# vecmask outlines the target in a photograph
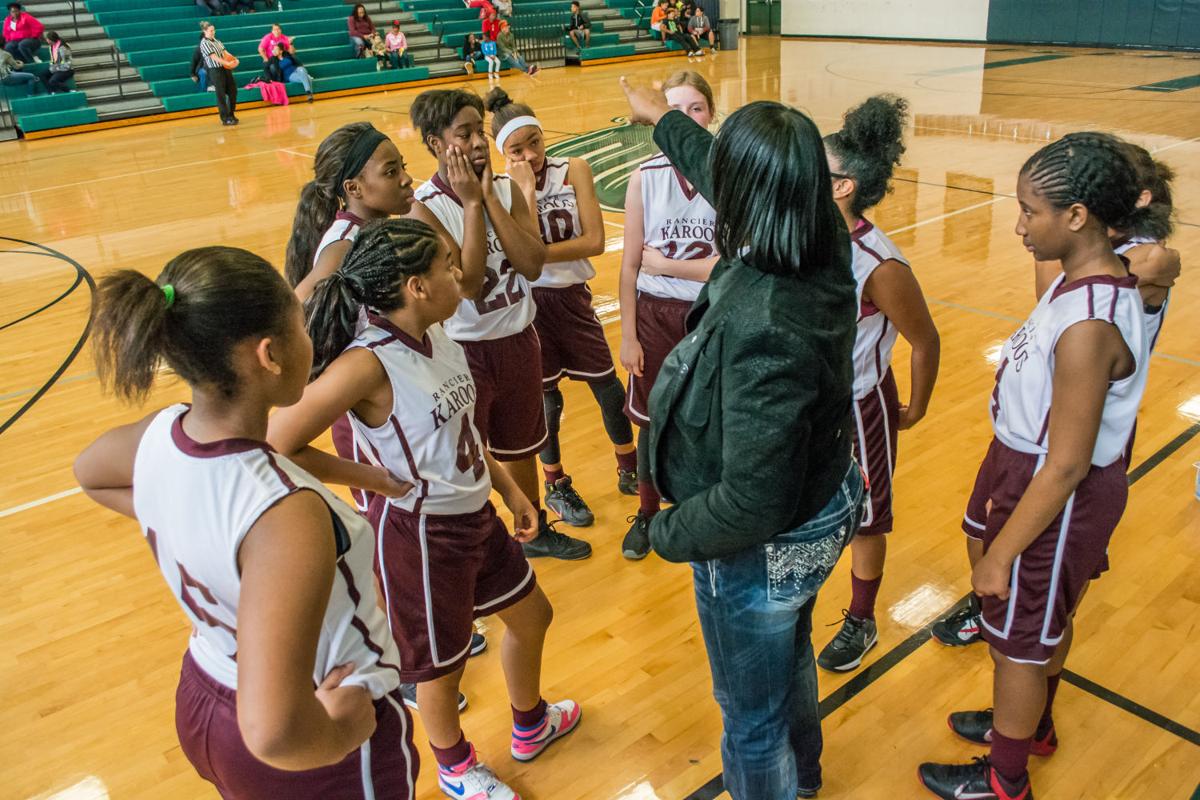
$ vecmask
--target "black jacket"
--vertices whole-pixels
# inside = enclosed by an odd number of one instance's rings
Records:
[[[198,44],[194,51],[192,58],[190,70],[190,74],[194,76],[199,74],[200,70],[205,69],[204,57]]]
[[[666,359],[650,396],[651,437],[650,450],[653,477],[664,497],[675,504],[654,516],[649,532],[655,552],[670,562],[699,561],[731,555],[805,523],[825,506],[845,476],[851,457],[850,419],[857,306],[848,234],[840,227],[836,263],[805,265],[802,277],[767,274],[737,259],[721,258],[688,316],[688,333]],[[681,112],[671,111],[657,125],[653,137],[665,155],[707,200],[714,201],[708,158],[713,136]]]
[[[286,82],[286,77],[281,63],[281,59],[272,55],[264,65],[262,73],[263,80],[270,82]],[[288,54],[287,56],[292,62],[295,67],[304,66],[294,54]]]

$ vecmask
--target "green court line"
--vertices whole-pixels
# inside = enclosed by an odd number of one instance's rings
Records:
[[[986,70],[1004,67],[1068,58],[1073,56],[1069,54],[1045,54],[1033,56],[989,62],[982,65],[972,65],[948,68],[922,73],[923,76],[937,76],[973,72],[981,69]]]
[[[1151,84],[1137,86],[1132,88],[1136,90],[1156,92],[1173,92],[1200,87],[1200,75],[1194,75],[1163,81]]]

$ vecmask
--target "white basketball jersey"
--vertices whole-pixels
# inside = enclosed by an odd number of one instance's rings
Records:
[[[446,333],[455,341],[473,341],[497,339],[519,333],[531,324],[536,312],[528,280],[511,267],[492,224],[485,210],[486,248],[485,280],[481,300],[462,300],[455,315],[444,323]],[[416,198],[434,214],[461,249],[464,236],[464,211],[461,202],[448,184],[436,173],[432,179],[416,189]],[[505,175],[495,175],[494,188],[505,210],[511,210],[512,181]]]
[[[1169,302],[1169,293],[1157,313],[1145,313],[1146,331],[1151,352],[1154,350],[1166,316]],[[1148,244],[1159,244],[1157,240],[1147,237],[1129,237],[1114,246],[1114,252],[1118,255],[1124,256],[1131,249],[1139,245]]]
[[[474,513],[485,507],[492,485],[483,457],[482,440],[472,421],[477,391],[462,346],[450,339],[440,324],[430,327],[423,341],[417,342],[384,317],[369,313],[369,325],[347,348],[365,348],[378,358],[390,380],[393,396],[393,409],[386,423],[374,429],[350,413],[356,439],[368,460],[389,470],[400,479],[413,483],[415,489],[403,497],[389,499],[388,504],[413,513],[444,515]]]
[[[323,236],[315,252],[313,263],[314,267],[322,253],[329,245],[339,241],[347,240],[354,242],[365,221],[355,215],[343,210],[337,213],[333,222]]]
[[[569,159],[547,157],[538,181],[536,194],[541,236],[547,245],[579,237],[583,231],[578,211],[575,190],[568,182]],[[595,270],[587,258],[563,262],[549,262],[544,265],[542,275],[532,284],[536,287],[562,288],[584,283],[595,276]]]
[[[877,267],[885,261],[894,260],[909,267],[908,262],[893,242],[879,229],[864,218],[852,235],[852,269],[855,279],[859,308],[856,337],[853,354],[855,370],[854,397],[859,400],[875,389],[883,379],[889,369],[898,332],[888,318],[872,303],[863,299],[865,285]]]
[[[189,650],[202,670],[230,689],[237,689],[237,625],[241,578],[237,557],[242,541],[261,515],[282,499],[300,490],[313,490],[325,501],[334,522],[339,554],[331,594],[324,614],[312,676],[315,686],[336,666],[353,661],[356,670],[343,684],[362,685],[377,699],[399,686],[398,654],[384,615],[377,606],[372,567],[374,548],[372,527],[317,480],[261,441],[234,439],[205,443],[194,442],[183,430],[182,421],[190,406],[180,404],[163,409],[149,424],[139,444],[134,464],[133,495],[135,513],[162,573],[193,628]]]
[[[716,212],[712,207],[669,161],[665,155],[660,155],[639,166],[643,208],[644,244],[658,250],[668,258],[684,260],[705,259],[717,255],[714,243]],[[704,283],[674,277],[639,273],[636,289],[662,298],[695,301]]]
[[[1089,277],[1064,285],[1064,275],[1060,275],[1039,301],[1029,318],[1004,344],[989,407],[996,436],[1005,444],[1020,452],[1043,455],[1047,452],[1049,416],[1053,392],[1054,349],[1061,335],[1074,324],[1097,318],[1115,324],[1136,362],[1132,374],[1109,385],[1091,464],[1104,468],[1123,456],[1129,441],[1148,374],[1149,347],[1141,301],[1134,275],[1119,279],[1106,276]]]

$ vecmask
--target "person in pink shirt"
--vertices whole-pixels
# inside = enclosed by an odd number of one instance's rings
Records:
[[[280,24],[276,23],[271,26],[271,31],[262,38],[258,47],[258,50],[264,62],[268,61],[272,55],[276,44],[282,45],[286,53],[294,54],[295,52],[291,37],[284,35]]]
[[[37,55],[42,43],[41,38],[44,28],[41,22],[23,10],[21,4],[13,2],[7,5],[9,15],[3,20],[3,30],[4,50],[17,59],[26,62],[42,63]]]
[[[393,69],[413,67],[413,60],[408,51],[409,46],[405,35],[400,29],[400,24],[399,20],[394,20],[390,31],[386,37],[386,44],[388,59]]]

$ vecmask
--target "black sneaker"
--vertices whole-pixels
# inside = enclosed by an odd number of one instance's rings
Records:
[[[417,696],[416,691],[416,685],[409,683],[401,683],[400,688],[404,704],[414,710],[418,710]],[[468,703],[464,694],[460,692],[458,696],[458,710],[461,712],[467,708]]]
[[[550,557],[566,560],[581,560],[590,557],[592,549],[588,542],[560,533],[554,528],[554,524],[547,521],[546,512],[542,509],[539,513],[539,534],[534,540],[521,544],[527,558]]]
[[[797,797],[806,799],[812,798],[816,798],[821,787],[819,785],[815,788],[804,788],[802,787],[798,788]]]
[[[476,631],[472,633],[471,642],[469,653],[470,657],[478,656],[486,650],[488,645],[487,641],[483,634]]]
[[[639,511],[636,515],[628,517],[626,521],[632,523],[622,542],[622,554],[624,558],[631,560],[640,560],[645,558],[650,551],[649,526],[651,517]]]
[[[835,637],[820,653],[817,660],[818,665],[828,671],[843,672],[852,670],[860,665],[865,655],[877,642],[877,628],[875,620],[861,619],[843,610],[844,619],[841,628]]]
[[[948,717],[947,721],[951,730],[960,737],[975,744],[987,746],[991,744],[993,727],[993,709],[989,708],[982,711],[970,711],[952,712]],[[1049,756],[1056,751],[1058,744],[1053,723],[1044,734],[1039,731],[1030,742],[1030,755]]]
[[[638,493],[638,475],[636,471],[618,469],[618,482],[617,487],[619,492],[624,495],[631,496],[636,496]]]
[[[1027,776],[1019,787],[1011,787],[993,770],[987,757],[977,757],[969,764],[950,764],[924,763],[919,766],[918,777],[924,787],[944,800],[1034,800]]]
[[[546,505],[558,515],[563,522],[574,527],[586,527],[592,525],[594,521],[594,515],[583,499],[573,487],[570,476],[565,476],[552,483],[547,482],[545,486],[546,490],[545,501]]]
[[[983,617],[979,607],[979,602],[973,593],[963,607],[935,622],[929,632],[940,642],[950,647],[962,647],[983,640]]]

